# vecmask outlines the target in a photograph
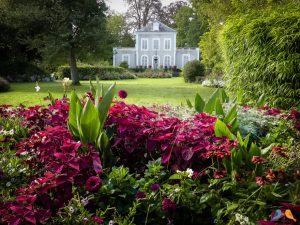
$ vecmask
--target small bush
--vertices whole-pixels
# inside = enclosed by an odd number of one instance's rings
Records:
[[[127,61],[122,61],[119,66],[120,67],[125,68],[123,69],[128,69],[129,66]]]
[[[9,90],[10,88],[10,83],[5,79],[1,77],[0,78],[0,92],[5,92]]]
[[[95,79],[97,75],[100,80],[111,80],[130,79],[136,79],[135,75],[129,72],[123,68],[122,67],[102,66],[101,67],[88,65],[81,65],[77,67],[80,79],[83,80]],[[65,77],[71,78],[70,70],[70,66],[60,66],[56,74],[58,79],[61,79]]]
[[[188,62],[183,68],[183,72],[182,72],[185,82],[195,82],[200,80],[198,79],[204,77],[205,74],[204,73],[205,71],[204,66],[201,62],[197,60],[195,60]]]
[[[140,73],[135,74],[140,78],[172,78],[172,73],[168,71],[161,70],[157,71],[151,69],[147,69],[147,70],[144,71],[146,72]]]

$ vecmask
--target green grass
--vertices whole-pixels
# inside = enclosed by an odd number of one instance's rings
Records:
[[[177,78],[153,79],[140,78],[135,80],[120,80],[116,81],[117,85],[117,89],[123,89],[127,91],[128,95],[125,103],[134,103],[140,105],[165,104],[170,104],[175,105],[186,104],[185,98],[194,99],[195,94],[199,93],[202,97],[206,99],[211,95],[214,90],[213,88],[202,87],[200,84],[194,84],[184,83],[183,79],[181,77]],[[63,94],[63,87],[60,81],[55,82],[39,83],[41,88],[39,92],[35,92],[35,83],[15,83],[11,84],[11,92],[0,93],[0,104],[9,104],[16,105],[23,104],[27,106],[40,104],[44,105],[49,103],[42,99],[48,95],[48,90],[52,93],[55,98],[61,98]],[[82,81],[80,86],[74,87],[79,95],[89,90],[89,81]],[[104,85],[104,87],[107,87],[115,81],[101,81]],[[69,90],[68,97],[70,94]]]

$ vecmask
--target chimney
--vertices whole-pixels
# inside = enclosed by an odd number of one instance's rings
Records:
[[[159,24],[156,20],[154,23],[153,21],[153,31],[159,31]]]

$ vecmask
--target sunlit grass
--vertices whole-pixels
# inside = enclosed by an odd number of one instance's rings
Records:
[[[128,92],[128,96],[126,100],[127,103],[134,103],[140,105],[165,104],[180,105],[185,104],[185,98],[193,99],[196,93],[198,93],[206,99],[210,96],[214,89],[212,88],[203,87],[199,84],[195,84],[185,83],[181,77],[177,78],[151,79],[142,78],[133,80],[101,81],[106,88],[115,81],[117,84],[117,89],[123,89]],[[35,92],[35,83],[17,83],[11,84],[11,92],[0,93],[0,104],[9,104],[16,105],[23,104],[27,106],[39,104],[49,104],[43,100],[48,94],[49,90],[55,98],[61,98],[63,94],[63,90],[62,81],[56,81],[54,82],[38,83],[41,88],[39,92]],[[70,95],[70,91],[72,88],[76,89],[77,93],[82,94],[89,90],[89,81],[81,81],[81,86],[71,87],[67,94]],[[94,85],[97,82],[93,81]]]

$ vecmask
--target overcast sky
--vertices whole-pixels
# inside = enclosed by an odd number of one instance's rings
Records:
[[[106,0],[107,4],[109,5],[110,9],[115,11],[119,13],[123,13],[126,12],[128,6],[126,5],[124,0]],[[161,1],[163,5],[167,5],[171,3],[172,2],[176,2],[176,0],[161,0]]]

